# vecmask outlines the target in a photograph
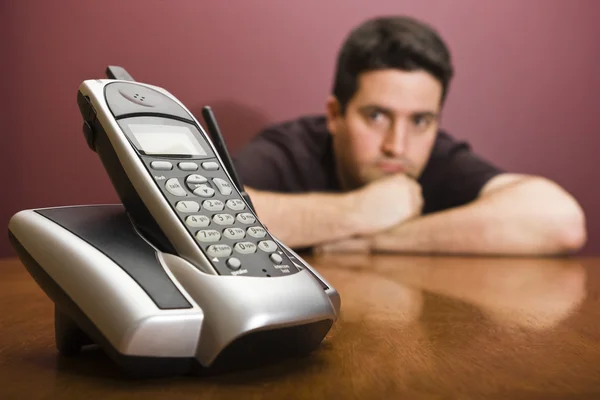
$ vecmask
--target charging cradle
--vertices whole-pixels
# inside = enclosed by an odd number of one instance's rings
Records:
[[[204,273],[180,257],[158,251],[138,233],[121,204],[108,204],[24,210],[14,215],[9,224],[9,237],[26,269],[55,305],[55,339],[58,352],[65,357],[76,356],[84,347],[92,344],[98,346],[125,371],[136,376],[177,375],[252,366],[286,357],[307,354],[319,347],[335,321],[340,309],[340,294],[296,254],[289,250],[301,271],[290,276],[262,277],[212,275]]]

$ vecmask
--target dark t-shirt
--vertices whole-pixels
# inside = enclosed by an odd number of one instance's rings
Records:
[[[325,116],[307,116],[298,119],[281,123],[268,127],[251,140],[233,159],[238,173],[243,184],[256,189],[277,192],[295,193],[308,192],[340,192],[340,188],[335,169],[335,160],[331,137],[326,126]],[[424,200],[423,214],[439,211],[465,204],[475,199],[482,188],[488,180],[503,171],[473,153],[468,143],[456,140],[446,132],[439,130],[431,155],[418,181],[421,186]]]

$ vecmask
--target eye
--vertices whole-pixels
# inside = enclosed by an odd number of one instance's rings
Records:
[[[368,124],[378,129],[386,129],[390,122],[389,114],[379,109],[374,108],[365,111],[364,116]]]
[[[415,115],[412,120],[414,126],[421,130],[425,129],[426,128],[430,125],[433,120],[432,116],[426,115]]]
[[[381,111],[377,110],[372,110],[368,112],[367,116],[369,120],[376,121],[381,119],[385,116],[384,115]]]

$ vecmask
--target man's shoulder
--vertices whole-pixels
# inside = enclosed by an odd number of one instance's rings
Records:
[[[301,192],[321,190],[332,190],[337,187],[331,141],[331,136],[327,130],[326,117],[319,115],[308,115],[286,120],[266,126],[251,139],[234,157],[234,161],[242,171],[244,182],[255,188],[264,190],[290,192]]]
[[[257,139],[272,141],[289,146],[301,142],[314,148],[322,148],[329,138],[329,134],[326,123],[326,117],[323,115],[305,115],[292,119],[288,119],[267,125],[254,137]]]
[[[444,129],[439,129],[437,135],[432,152],[432,157],[447,157],[452,156],[453,153],[459,150],[470,150],[471,148],[469,142],[465,140],[459,139],[448,131]]]

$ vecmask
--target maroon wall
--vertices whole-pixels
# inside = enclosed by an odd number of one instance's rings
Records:
[[[126,0],[83,1],[2,0],[0,8],[2,142],[0,149],[4,180],[0,210],[0,225],[6,226],[12,213],[26,208],[119,201],[95,155],[87,147],[81,134],[76,98],[77,86],[85,79],[103,77],[106,64],[124,65],[137,80],[163,86],[180,98],[198,117],[203,105],[212,104],[233,152],[264,124],[305,113],[321,111],[330,85],[335,53],[345,33],[360,20],[376,14],[406,13],[422,18],[437,26],[453,50],[457,71],[442,124],[460,137],[470,140],[478,151],[509,170],[545,175],[559,182],[578,197],[587,212],[590,238],[585,253],[600,253],[600,211],[595,207],[600,199],[600,171],[595,164],[600,143],[600,119],[596,94],[600,92],[600,24],[600,1],[515,0],[498,2],[464,1],[327,0],[193,1]],[[14,254],[4,236],[0,241],[0,256]]]

